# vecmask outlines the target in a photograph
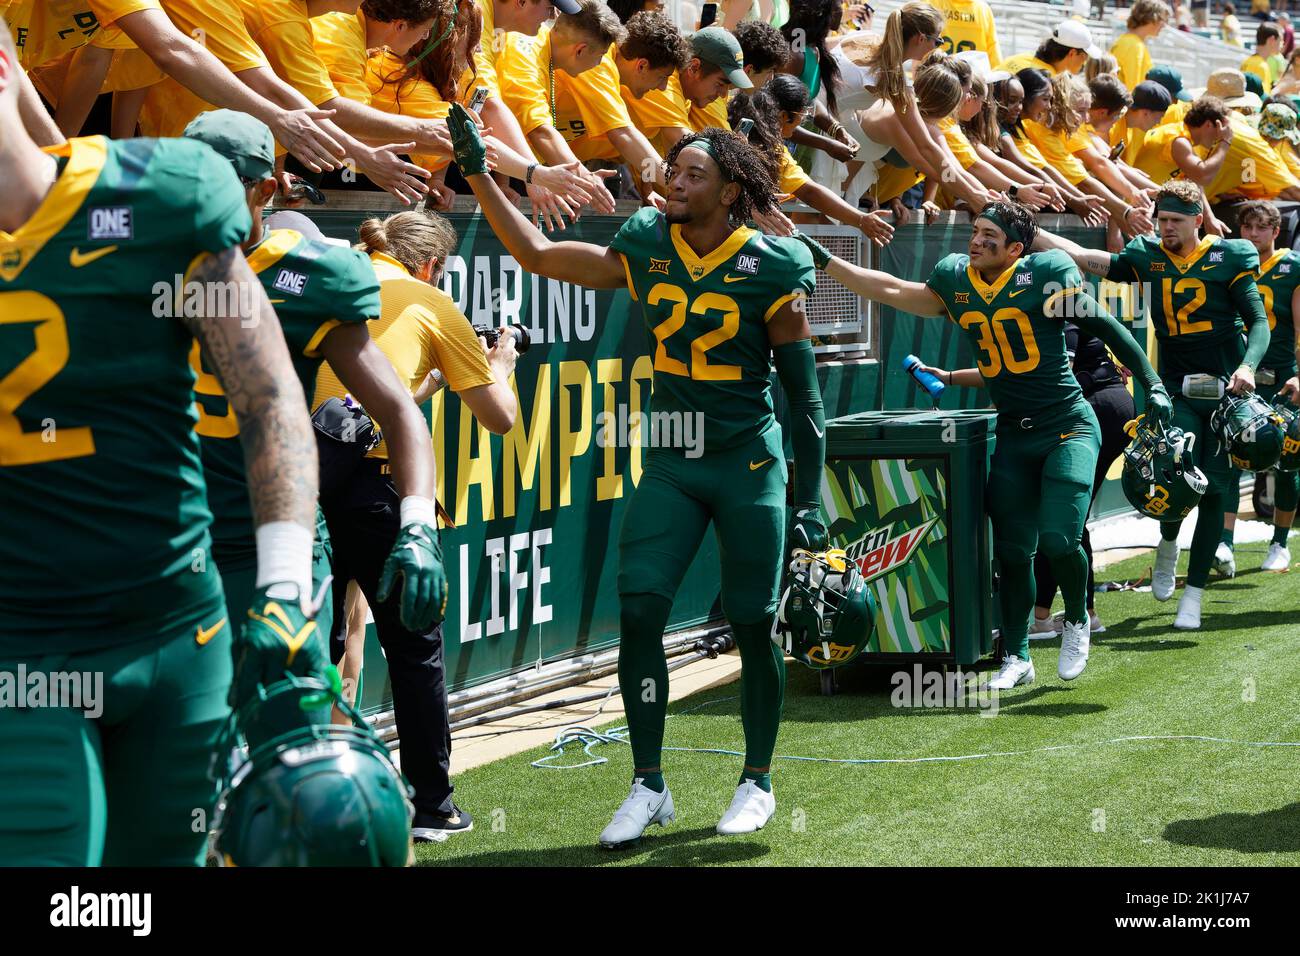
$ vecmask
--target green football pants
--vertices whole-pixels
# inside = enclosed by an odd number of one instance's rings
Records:
[[[1092,499],[1092,483],[1101,445],[1100,429],[1094,411],[1082,399],[1069,408],[1024,428],[1014,418],[1000,417],[986,494],[986,506],[993,526],[994,548],[1000,570],[999,601],[1004,652],[1028,660],[1028,628],[1036,593],[1032,563],[1039,548],[1050,563],[1062,594],[1068,621],[1085,621],[1088,560],[1080,542]]]
[[[1218,399],[1189,399],[1180,393],[1173,395],[1173,425],[1187,433],[1196,435],[1192,458],[1208,480],[1208,486],[1198,505],[1198,514],[1191,544],[1186,585],[1203,589],[1207,585],[1214,554],[1221,538],[1225,511],[1236,493],[1230,485],[1232,471],[1226,449],[1220,448],[1220,442],[1210,426],[1210,420],[1219,403]],[[1180,520],[1160,523],[1163,540],[1176,540],[1182,524]]]
[[[218,792],[208,773],[219,735],[230,714],[226,703],[232,676],[231,629],[220,597],[208,606],[172,628],[126,645],[93,651],[0,661],[0,671],[14,675],[22,665],[30,674],[97,675],[101,683],[97,706],[78,710],[50,707],[0,708],[0,864],[18,866],[200,866]]]
[[[668,677],[662,641],[672,601],[711,522],[720,551],[722,609],[733,628],[742,661],[742,721],[746,738],[746,766],[764,768],[770,764],[779,725],[785,676],[784,657],[770,640],[771,624],[778,602],[787,509],[785,501],[787,474],[779,427],[743,445],[691,459],[673,450],[651,450],[641,479],[628,505],[620,535],[619,583],[621,624],[619,678],[636,770],[659,768],[668,696]]]

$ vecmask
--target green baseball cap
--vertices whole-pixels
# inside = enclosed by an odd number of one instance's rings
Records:
[[[731,84],[740,89],[751,89],[754,85],[744,70],[744,60],[742,48],[734,36],[726,30],[718,27],[707,27],[694,33],[691,37],[692,54],[703,62],[721,68]]]
[[[185,128],[184,137],[204,142],[232,163],[237,174],[243,179],[259,181],[273,177],[275,166],[275,145],[273,135],[266,125],[251,115],[226,109],[202,112]]]

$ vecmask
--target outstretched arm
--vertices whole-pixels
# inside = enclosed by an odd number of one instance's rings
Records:
[[[1230,294],[1234,304],[1247,327],[1246,352],[1239,367],[1235,370],[1228,388],[1236,394],[1253,391],[1255,387],[1254,373],[1268,348],[1271,336],[1261,298],[1253,275],[1247,273],[1234,280],[1230,287]]]
[[[883,272],[858,267],[833,256],[817,241],[797,231],[793,236],[803,243],[812,254],[814,265],[862,297],[919,316],[939,316],[944,314],[944,307],[939,297],[924,284],[909,282]]]
[[[471,187],[492,230],[526,271],[593,288],[617,289],[625,285],[625,273],[621,257],[610,249],[580,242],[551,242],[524,217],[507,199],[488,172],[485,159],[486,150],[481,133],[460,104],[456,103],[451,106],[448,118],[456,160]]]
[[[1082,330],[1093,335],[1107,345],[1121,364],[1133,372],[1142,384],[1148,416],[1167,425],[1172,421],[1172,405],[1170,397],[1143,350],[1126,327],[1117,319],[1084,288],[1073,293],[1071,320]]]
[[[1112,254],[1102,250],[1087,249],[1074,242],[1056,234],[1040,228],[1033,246],[1034,251],[1061,250],[1071,257],[1077,266],[1085,272],[1105,277],[1112,268]]]

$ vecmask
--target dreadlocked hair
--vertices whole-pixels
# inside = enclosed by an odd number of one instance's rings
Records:
[[[997,114],[997,105],[993,97],[989,96],[989,88],[983,77],[977,75],[972,77],[971,86],[972,93],[981,100],[981,109],[975,116],[959,125],[972,143],[981,143],[995,153],[999,153],[1000,129]]]
[[[839,0],[801,0],[791,5],[790,16],[781,31],[794,50],[803,52],[804,56],[815,56],[819,65],[822,88],[825,92],[827,109],[833,114],[837,112],[836,86],[841,75],[838,64],[827,48],[827,40],[835,15],[839,9]]]
[[[711,148],[711,154],[725,179],[738,185],[741,191],[729,210],[731,220],[742,223],[751,219],[755,212],[770,213],[777,208],[775,196],[776,186],[769,169],[769,160],[754,146],[733,132],[711,127],[682,137],[665,158],[666,166],[672,169],[682,149],[697,141],[706,141]]]
[[[1090,99],[1090,94],[1086,83],[1079,77],[1073,74],[1062,72],[1051,79],[1051,97],[1046,126],[1055,132],[1071,135],[1082,125],[1083,120],[1075,104],[1084,103],[1084,110]]]
[[[755,147],[767,163],[769,174],[774,182],[778,182],[786,148],[781,136],[780,108],[766,87],[750,96],[740,95],[733,97],[728,106],[728,123],[734,131],[743,119],[752,119],[753,126],[748,135],[750,144]]]

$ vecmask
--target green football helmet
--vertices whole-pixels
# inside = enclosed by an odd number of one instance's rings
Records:
[[[1300,471],[1300,409],[1283,396],[1279,396],[1274,399],[1273,407],[1282,421],[1283,433],[1283,446],[1277,466],[1279,470],[1287,472]]]
[[[1192,462],[1191,454],[1196,436],[1175,427],[1164,427],[1141,416],[1135,421],[1129,423],[1128,430],[1133,439],[1125,450],[1121,484],[1127,500],[1141,514],[1163,521],[1181,520],[1195,508],[1208,487],[1208,479]]]
[[[867,646],[873,631],[877,605],[874,595],[863,579],[857,565],[839,548],[817,554],[796,548],[790,566],[790,578],[782,596],[772,632],[772,640],[788,654],[811,668],[820,670],[840,666],[858,656]]]
[[[313,677],[293,677],[262,689],[233,715],[215,759],[229,759],[221,774],[221,792],[214,824],[213,847],[221,864],[235,866],[326,866],[401,867],[413,863],[411,792],[382,742],[371,732],[360,714],[342,699],[337,672],[331,667],[329,682]],[[311,716],[336,703],[354,720],[354,727],[308,721],[269,739],[250,745],[240,727],[259,725],[260,710],[284,712],[294,707]]]
[[[1235,395],[1226,393],[1211,418],[1211,427],[1228,453],[1233,466],[1247,472],[1264,472],[1276,465],[1282,453],[1284,436],[1284,422],[1277,410],[1256,394]]]

